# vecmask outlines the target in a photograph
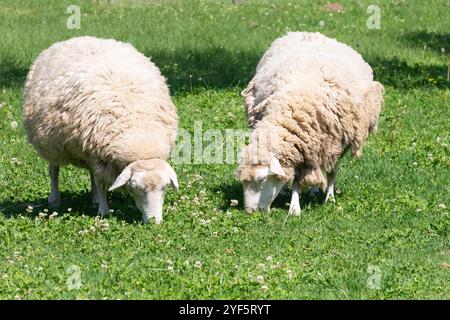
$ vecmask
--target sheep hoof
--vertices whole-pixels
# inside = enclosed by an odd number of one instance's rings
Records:
[[[301,214],[301,209],[299,205],[291,205],[289,209],[289,214],[295,216],[300,216]]]
[[[49,205],[56,207],[59,207],[61,202],[60,194],[50,194],[48,198],[48,201]]]
[[[98,215],[99,216],[103,219],[105,216],[109,214],[109,208],[107,207],[103,207],[99,206]]]
[[[334,195],[335,194],[329,193],[331,194],[327,194],[324,201],[324,204],[327,204],[328,200],[332,200],[331,201],[334,205],[336,202]]]

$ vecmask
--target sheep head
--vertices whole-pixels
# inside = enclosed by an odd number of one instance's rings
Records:
[[[246,211],[250,213],[258,209],[265,211],[270,211],[270,206],[279,193],[282,188],[288,181],[287,176],[278,159],[273,157],[267,165],[255,164],[241,164],[237,172],[237,176],[243,184],[244,198],[244,206]]]
[[[175,191],[178,191],[178,183],[176,174],[170,165],[166,161],[159,159],[151,159],[149,160],[142,160],[136,161],[128,165],[116,179],[112,186],[108,189],[111,191],[121,187],[124,187],[133,195],[136,205],[142,214],[144,223],[148,223],[150,219],[154,216],[157,224],[162,223],[162,210],[166,189],[170,184]]]

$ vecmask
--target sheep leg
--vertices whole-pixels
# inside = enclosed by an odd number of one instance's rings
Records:
[[[333,169],[328,176],[328,184],[326,192],[326,194],[324,202],[325,204],[330,200],[334,203],[336,203],[334,191],[335,182],[338,170],[337,167]]]
[[[325,198],[324,203],[325,205],[330,199],[333,203],[337,203],[336,202],[334,194],[334,180],[333,182],[329,182],[327,189]]]
[[[97,178],[94,174],[93,176],[94,184],[94,188],[97,192],[95,201],[97,201],[98,205],[98,214],[102,217],[107,214],[109,213],[109,209],[107,201],[107,196],[106,189],[102,188],[102,187],[99,183]]]
[[[91,186],[91,201],[93,206],[96,206],[100,204],[100,200],[99,199],[100,197],[99,192],[100,194],[99,188],[98,188],[96,183],[95,182],[95,178],[92,172],[90,172]]]
[[[289,210],[289,214],[296,215],[294,216],[298,216],[301,214],[300,199],[301,190],[298,184],[299,183],[294,182],[292,186],[292,195]]]
[[[61,196],[60,198],[59,185],[59,166],[49,164],[48,168],[51,182],[51,190],[48,199],[49,204],[53,206],[59,206],[60,204]]]

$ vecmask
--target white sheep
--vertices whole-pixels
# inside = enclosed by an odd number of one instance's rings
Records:
[[[131,45],[113,40],[100,39],[92,37],[79,37],[57,43],[42,52],[32,66],[27,78],[25,86],[23,113],[25,126],[29,141],[43,158],[48,161],[51,180],[51,192],[48,199],[51,204],[59,205],[58,175],[60,166],[70,164],[91,170],[92,201],[98,205],[98,213],[103,215],[109,212],[106,193],[108,186],[110,191],[122,187],[132,193],[138,208],[142,213],[144,223],[154,216],[158,224],[162,221],[162,209],[166,187],[170,184],[176,191],[178,187],[177,175],[166,161],[175,143],[178,121],[176,109],[171,100],[165,79],[155,65]]]
[[[319,33],[293,32],[276,40],[260,60],[254,77],[242,93],[249,126],[253,129],[250,138],[250,144],[244,147],[236,176],[243,182],[245,209],[250,212],[256,209],[269,210],[271,204],[286,183],[292,182],[292,196],[289,212],[296,215],[300,214],[300,195],[302,190],[311,187],[318,187],[326,192],[325,202],[334,198],[334,187],[339,159],[347,149],[351,149],[354,156],[360,156],[363,143],[370,133],[376,126],[383,101],[381,84],[373,80],[372,70],[359,54],[349,47]]]

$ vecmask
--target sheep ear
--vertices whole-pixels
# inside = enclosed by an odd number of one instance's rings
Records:
[[[175,192],[178,192],[179,188],[179,186],[177,176],[175,172],[172,167],[168,164],[167,163],[168,169],[168,173],[170,181],[172,187]]]
[[[123,186],[130,180],[132,175],[132,171],[130,166],[127,166],[122,172],[116,179],[112,186],[107,190],[112,191]]]
[[[280,164],[279,160],[277,158],[273,157],[269,165],[269,171],[268,175],[275,175],[284,176],[286,175]]]

